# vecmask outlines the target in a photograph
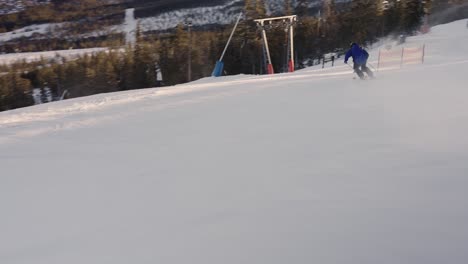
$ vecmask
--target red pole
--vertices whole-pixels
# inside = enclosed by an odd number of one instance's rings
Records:
[[[288,72],[294,72],[295,68],[294,70],[294,62],[293,60],[289,60],[288,67]]]
[[[267,70],[268,74],[274,74],[274,71],[273,66],[270,62],[267,66]]]
[[[295,69],[294,64],[294,38],[293,29],[294,31],[293,24],[293,19],[291,19],[290,22],[289,30],[290,40],[290,59],[288,67],[289,72],[294,72]]]

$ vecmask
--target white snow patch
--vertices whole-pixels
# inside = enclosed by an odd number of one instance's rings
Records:
[[[107,51],[109,48],[90,48],[86,49],[80,49],[58,50],[54,51],[34,52],[14,53],[4,54],[0,55],[0,64],[4,64],[6,65],[19,62],[30,62],[39,61],[43,59],[47,60],[52,59],[58,57],[62,57],[68,59],[73,59],[86,54],[95,54],[101,52]]]
[[[156,16],[142,19],[139,19],[143,31],[160,30],[166,30],[175,28],[179,24],[183,24],[189,20],[195,26],[200,26],[214,24],[229,24],[235,21],[240,10],[237,4],[242,0],[232,0],[221,6],[208,7],[190,8],[167,12],[161,14]]]
[[[2,33],[0,33],[0,43],[5,42],[24,37],[31,37],[35,35],[35,34],[42,35],[48,34],[50,38],[50,36],[55,34],[54,32],[58,31],[63,25],[63,23],[48,23],[44,24],[38,24],[25,27],[13,31]]]

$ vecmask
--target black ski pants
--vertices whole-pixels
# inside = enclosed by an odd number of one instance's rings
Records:
[[[363,72],[367,72],[366,73],[370,78],[374,78],[373,73],[366,65],[366,63],[362,64],[359,64],[355,63],[354,66],[354,70],[358,76],[362,79],[364,79],[364,75]]]

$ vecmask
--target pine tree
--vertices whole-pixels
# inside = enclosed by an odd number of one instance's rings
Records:
[[[181,23],[176,29],[176,33],[172,42],[173,52],[172,60],[173,59],[172,71],[178,75],[171,77],[176,83],[180,82],[187,81],[187,77],[189,62],[188,64],[189,53],[190,37],[187,30],[186,31],[184,27]],[[194,35],[192,32],[192,36]]]
[[[7,86],[6,91],[6,95],[4,98],[5,102],[5,106],[3,106],[4,110],[13,109],[33,105],[33,100],[31,94],[31,82],[19,74],[18,75],[19,70],[15,67],[12,67],[6,77],[4,81],[6,86]]]
[[[97,72],[93,67],[86,67],[85,70],[85,79],[82,88],[86,95],[90,95],[93,94],[93,91],[99,90],[96,88],[98,83]]]
[[[36,82],[37,80],[39,86],[43,86],[46,82],[47,83],[50,85],[55,87],[56,86],[57,76],[53,67],[49,66],[45,67],[44,67],[39,70],[36,76]]]
[[[9,109],[8,106],[9,91],[7,83],[4,76],[0,76],[0,111],[4,111]]]
[[[322,26],[324,41],[323,45],[329,49],[336,45],[338,40],[338,33],[340,29],[340,25],[339,23],[334,0],[325,0],[323,7],[323,14],[324,20]],[[327,50],[330,51],[332,50]]]
[[[291,4],[291,0],[285,0],[284,5],[284,14],[287,15],[292,15],[293,13],[292,5]]]
[[[363,45],[370,43],[375,40],[377,36],[379,31],[378,27],[375,27],[377,20],[377,4],[375,0],[353,0],[351,3],[351,11],[347,15],[344,24],[348,27],[343,30],[348,33],[346,37],[350,39],[351,41],[359,43]]]
[[[424,8],[423,3],[419,0],[401,0],[402,4],[401,27],[402,30],[410,34],[417,30],[421,24],[424,13]]]
[[[123,53],[123,57],[121,63],[119,75],[119,89],[122,90],[128,90],[133,89],[135,88],[134,73],[135,69],[134,68],[134,53],[132,48],[128,46],[127,45],[125,52]]]
[[[257,18],[262,18],[266,17],[266,8],[265,1],[263,0],[255,0],[256,2],[255,9]]]
[[[423,1],[423,5],[424,13],[426,14],[430,14],[432,10],[434,0],[425,0]]]
[[[226,71],[238,71],[241,73],[258,73],[260,70],[263,56],[262,51],[262,41],[260,37],[260,30],[253,20],[263,17],[259,13],[265,12],[264,1],[247,0],[245,1],[244,10],[245,18],[239,24],[236,34],[233,39],[233,46],[237,46],[240,48],[234,51],[237,53],[233,55],[238,66],[233,68],[226,62]]]
[[[390,33],[391,32],[399,31],[400,29],[400,24],[402,8],[401,7],[401,1],[393,0],[389,0],[387,5],[386,6],[379,6],[384,8],[382,18],[382,26],[381,35],[384,36]]]
[[[256,12],[255,0],[245,0],[244,7],[245,20],[249,20],[256,19],[258,18]]]
[[[300,17],[305,17],[309,15],[308,8],[308,1],[306,0],[298,0],[296,1],[295,14],[298,15]]]

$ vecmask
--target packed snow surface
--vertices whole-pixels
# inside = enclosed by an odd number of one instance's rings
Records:
[[[426,44],[426,63],[377,72],[377,79],[368,81],[353,80],[351,70],[345,65],[323,69],[310,68],[290,74],[209,78],[180,86],[99,95],[0,113],[0,264],[62,264],[193,263],[214,264],[263,263],[268,264],[303,263],[416,264],[465,263],[468,258],[468,73],[468,31],[465,20],[434,28],[429,34],[408,39],[408,45]],[[370,53],[375,60],[376,50]]]
[[[0,33],[0,42],[7,42],[11,40],[22,38],[27,38],[35,36],[46,35],[50,38],[50,37],[55,35],[60,29],[64,24],[62,23],[46,23],[42,24],[36,24],[28,26],[8,32]]]
[[[0,64],[8,65],[10,64],[22,62],[31,62],[43,60],[52,60],[56,58],[76,59],[77,58],[83,56],[87,54],[89,55],[107,51],[110,50],[107,48],[89,48],[85,49],[80,49],[58,50],[54,51],[32,52],[13,53],[5,54],[0,54]]]

